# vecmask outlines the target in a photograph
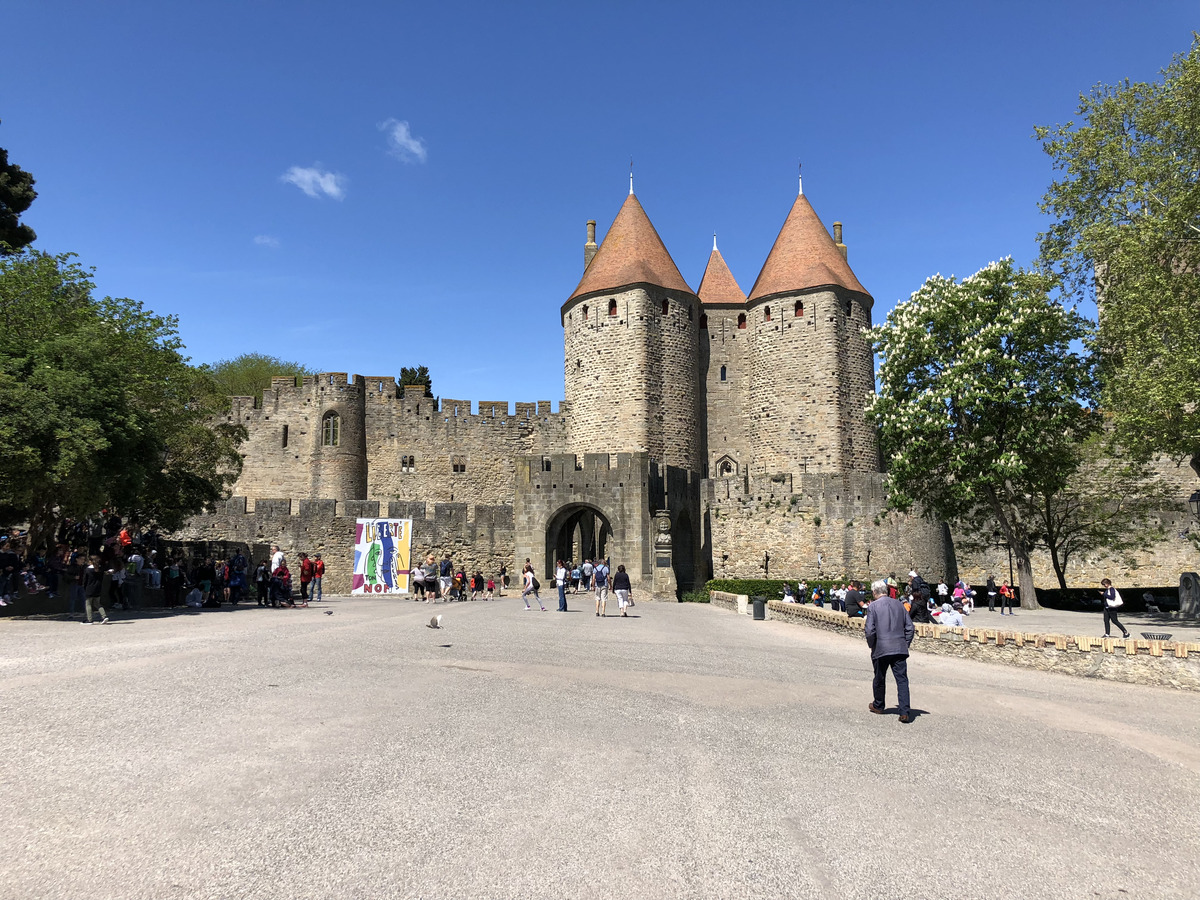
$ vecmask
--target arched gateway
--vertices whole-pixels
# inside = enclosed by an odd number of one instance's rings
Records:
[[[579,563],[586,559],[601,559],[609,556],[614,537],[612,526],[607,516],[596,506],[585,503],[570,503],[559,510],[549,519],[545,534],[545,557],[543,569],[547,577],[551,577],[557,559]]]

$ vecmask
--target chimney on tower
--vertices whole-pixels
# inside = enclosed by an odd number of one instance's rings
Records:
[[[589,220],[587,223],[587,239],[584,250],[585,271],[590,264],[597,251],[597,245],[595,240],[596,224],[596,220]]]
[[[841,253],[844,259],[848,259],[848,248],[843,242],[843,227],[841,221],[835,221],[833,225],[834,241],[837,248]]]

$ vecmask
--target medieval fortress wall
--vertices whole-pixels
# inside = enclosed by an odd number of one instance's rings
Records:
[[[228,420],[246,426],[245,465],[230,501],[190,522],[174,537],[323,553],[331,591],[347,589],[355,518],[381,515],[414,519],[413,555],[452,553],[457,563],[495,575],[503,564],[514,577],[527,557],[545,574],[557,558],[603,554],[626,564],[634,583],[665,591],[688,587],[712,576],[856,576],[918,568],[932,576],[977,580],[1008,571],[1003,549],[956,556],[948,530],[937,523],[887,512],[875,434],[863,415],[874,381],[873,357],[863,331],[871,326],[873,300],[850,269],[838,222],[831,237],[802,193],[798,195],[748,297],[714,248],[698,291],[687,285],[632,192],[598,248],[590,222],[583,279],[560,309],[564,338],[565,399],[560,405],[428,398],[421,387],[400,388],[393,377],[334,373],[275,379],[260,401],[234,397]],[[1196,552],[1180,515],[1166,523],[1172,538],[1142,561],[1141,582],[1175,583]],[[1123,561],[1078,560],[1071,565],[1071,580],[1090,585],[1104,573],[1124,573]],[[1182,499],[1196,486],[1188,470],[1178,476]],[[1048,559],[1034,561],[1043,584],[1051,585]]]

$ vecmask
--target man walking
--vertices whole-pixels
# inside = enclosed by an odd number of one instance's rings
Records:
[[[311,592],[316,601],[321,601],[323,598],[323,578],[325,571],[325,566],[320,553],[314,554],[313,571],[313,578]]]
[[[451,589],[453,582],[453,569],[451,555],[448,551],[439,565],[439,591],[443,602],[449,602],[451,598]]]
[[[872,584],[873,600],[867,608],[865,634],[868,645],[871,649],[874,670],[873,689],[873,700],[869,706],[871,713],[884,714],[886,675],[890,667],[896,683],[901,724],[911,722],[907,659],[915,631],[912,621],[899,599],[888,597],[886,581],[878,580]]]
[[[987,578],[986,589],[988,600],[989,612],[995,612],[995,601],[997,594],[997,588],[993,574],[989,574]]]
[[[600,617],[606,617],[606,603],[608,598],[609,588],[608,581],[609,569],[602,558],[592,569],[592,577],[591,586],[595,592],[596,610],[596,615]],[[625,608],[622,606],[622,613]]]

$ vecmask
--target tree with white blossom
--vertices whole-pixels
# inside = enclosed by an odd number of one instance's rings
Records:
[[[868,415],[877,426],[885,463],[889,504],[904,511],[917,506],[927,515],[977,533],[1000,532],[1016,560],[1022,608],[1038,609],[1030,551],[1041,541],[1042,523],[1029,513],[1032,499],[1059,491],[1077,466],[1076,444],[1100,426],[1092,407],[1094,376],[1091,360],[1080,347],[1090,330],[1088,320],[1050,298],[1054,283],[1047,275],[1019,271],[1008,257],[963,280],[935,275],[868,334],[879,360],[877,392],[869,403]]]

